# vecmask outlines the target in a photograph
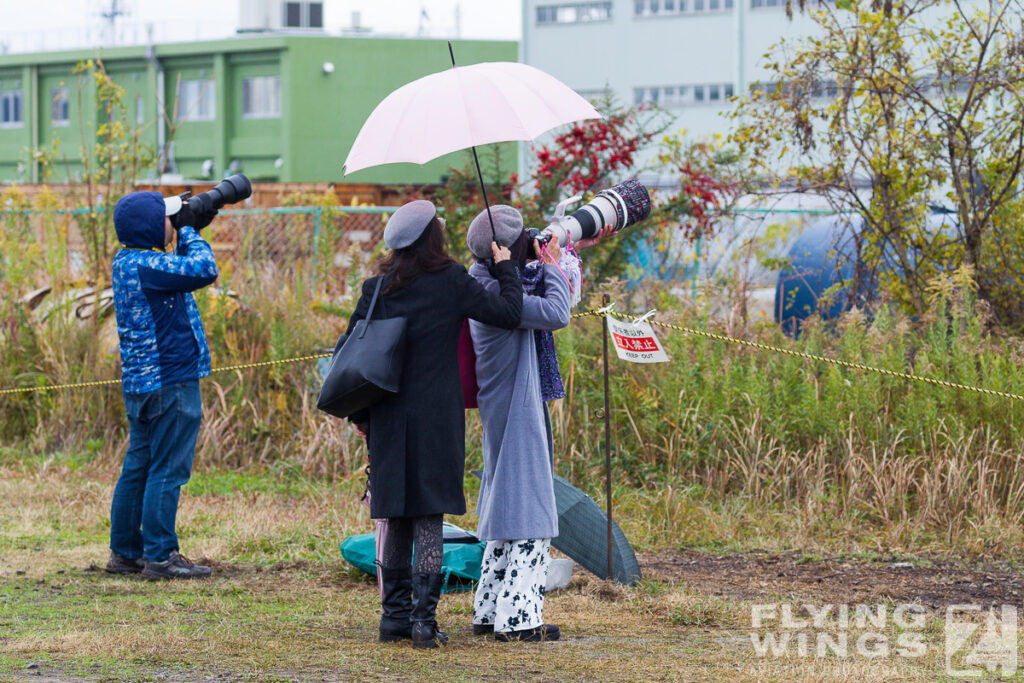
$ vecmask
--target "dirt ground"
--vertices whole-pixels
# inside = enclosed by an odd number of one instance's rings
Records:
[[[932,681],[942,678],[942,660],[937,658],[946,606],[957,604],[1019,604],[1024,576],[1009,564],[933,557],[821,557],[798,553],[750,552],[723,555],[680,549],[639,554],[645,581],[633,591],[598,580],[577,566],[570,588],[553,594],[546,612],[566,630],[564,640],[537,648],[499,649],[470,634],[471,593],[450,593],[442,602],[443,619],[454,643],[427,658],[407,649],[374,643],[379,605],[373,580],[357,572],[342,572],[302,560],[268,566],[214,562],[215,578],[192,586],[146,582],[107,575],[96,565],[12,576],[0,580],[0,597],[17,601],[5,621],[0,599],[0,627],[7,621],[22,630],[13,641],[0,637],[0,654],[9,647],[7,667],[0,666],[0,680],[36,682],[158,680],[174,683],[196,680],[508,680],[508,671],[520,671],[522,680],[841,681]],[[750,637],[750,603],[787,603],[816,605],[902,603],[921,604],[929,613],[929,656],[917,659],[754,657]],[[19,625],[44,609],[49,616],[34,634]]]
[[[666,581],[711,594],[743,600],[755,601],[771,598],[821,603],[875,603],[883,601],[918,603],[931,611],[944,611],[948,605],[968,603],[986,605],[1019,603],[1024,586],[1024,574],[1014,571],[1007,563],[974,563],[938,558],[917,559],[911,562],[894,558],[871,560],[835,558],[811,559],[799,554],[774,554],[763,552],[718,555],[689,551],[666,551],[644,554],[639,558],[645,578]]]

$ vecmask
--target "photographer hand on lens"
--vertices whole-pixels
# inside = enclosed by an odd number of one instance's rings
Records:
[[[218,209],[214,208],[206,209],[195,209],[185,202],[180,210],[170,218],[173,227],[178,230],[185,226],[189,226],[197,230],[201,230],[209,225],[218,213]]]
[[[573,243],[572,246],[577,249],[585,249],[596,245],[606,238],[611,236],[616,232],[614,226],[610,225],[606,225],[593,236],[591,237],[582,238]]]

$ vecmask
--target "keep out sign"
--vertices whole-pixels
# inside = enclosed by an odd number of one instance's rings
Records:
[[[639,363],[647,363],[668,362],[669,358],[649,323],[645,321],[635,323],[619,320],[608,315],[607,319],[611,335],[619,358],[627,361]]]

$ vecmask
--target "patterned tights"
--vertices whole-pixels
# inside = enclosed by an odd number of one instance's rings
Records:
[[[428,515],[428,516],[405,518],[389,518],[383,551],[382,563],[385,568],[396,569],[408,567],[412,560],[414,572],[440,573],[442,565],[443,543],[443,515]],[[412,557],[415,543],[415,558]]]

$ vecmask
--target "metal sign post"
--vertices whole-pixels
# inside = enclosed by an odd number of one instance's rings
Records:
[[[603,330],[603,360],[604,384],[605,452],[606,478],[605,486],[607,522],[607,551],[608,579],[613,581],[613,527],[612,504],[611,453],[610,396],[609,387],[609,361],[608,352],[609,330],[607,315],[602,318]],[[604,294],[601,301],[606,308],[610,304],[609,294]]]

